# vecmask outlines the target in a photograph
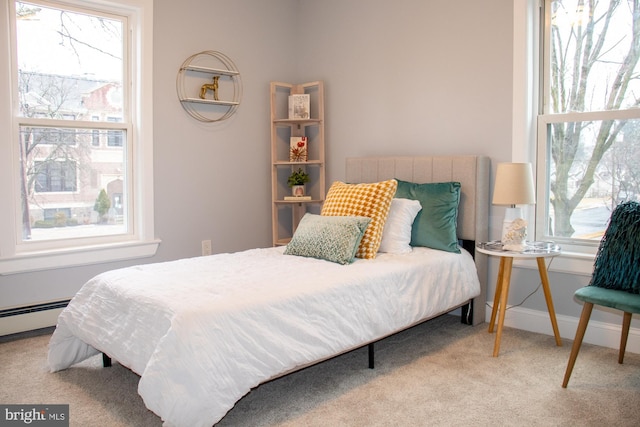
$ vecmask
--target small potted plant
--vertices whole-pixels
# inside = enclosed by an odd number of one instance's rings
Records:
[[[298,171],[294,170],[288,178],[287,184],[292,188],[292,192],[293,196],[305,196],[304,185],[305,183],[309,182],[310,178],[308,174],[301,168],[298,168]]]

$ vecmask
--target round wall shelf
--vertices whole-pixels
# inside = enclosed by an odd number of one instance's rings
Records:
[[[240,104],[242,93],[242,84],[240,74],[232,60],[222,53],[215,51],[203,51],[188,57],[181,66],[176,77],[176,88],[178,97],[184,109],[194,118],[203,122],[215,122],[225,120],[235,113]]]

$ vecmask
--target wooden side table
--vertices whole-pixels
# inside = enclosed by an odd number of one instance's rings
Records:
[[[498,356],[508,298],[512,268],[514,258],[536,258],[542,285],[549,314],[557,346],[562,345],[554,309],[545,262],[545,258],[551,258],[562,254],[559,246],[552,242],[528,242],[522,251],[504,250],[500,241],[477,243],[476,248],[479,252],[492,256],[500,256],[500,263],[492,312],[488,332],[493,333],[497,313],[498,321],[496,337],[493,353],[494,358]]]

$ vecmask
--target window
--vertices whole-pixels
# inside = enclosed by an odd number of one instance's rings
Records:
[[[100,131],[95,129],[94,128],[91,132],[92,138],[92,145],[95,147],[99,147],[100,143]],[[100,120],[99,116],[93,116],[91,121],[98,121]]]
[[[71,217],[71,212],[70,208],[55,208],[51,209],[46,209],[44,212],[44,219],[49,221],[60,220],[64,220]]]
[[[76,174],[76,162],[68,160],[66,161],[38,161],[34,162],[35,177],[34,192],[72,192],[77,191]],[[42,208],[43,212],[49,208]]]
[[[0,17],[12,31],[6,43],[0,38],[0,55],[11,59],[12,69],[7,88],[12,97],[0,101],[0,129],[6,128],[0,147],[0,192],[5,200],[13,201],[0,209],[0,274],[153,255],[157,247],[153,234],[152,190],[151,85],[152,0],[70,1],[24,0],[0,0],[3,7]]]
[[[123,147],[123,132],[120,130],[109,130],[107,136],[107,145],[110,147]],[[114,117],[110,117],[106,120],[113,123],[120,122],[121,120]]]
[[[19,216],[22,220],[21,243],[103,235],[127,235],[131,227],[131,216],[118,223],[104,220],[111,208],[109,203],[100,203],[102,192],[106,190],[107,198],[118,180],[122,180],[125,189],[124,210],[132,214],[126,207],[131,205],[129,153],[122,141],[133,126],[125,107],[130,94],[123,90],[126,85],[124,70],[129,62],[125,56],[127,42],[126,31],[128,17],[116,14],[89,12],[79,8],[63,7],[54,3],[25,2],[15,2],[17,64],[18,68],[17,96],[18,102],[19,150],[21,198]],[[118,155],[105,156],[93,146],[93,134],[99,130],[101,116],[115,111],[122,115],[126,120],[109,117],[107,122],[119,124],[118,129],[107,130],[109,147],[119,147]],[[40,222],[45,211],[61,204],[74,206],[71,212],[72,226],[63,226],[51,232],[47,222]],[[54,122],[63,126],[49,127],[42,126]],[[51,197],[44,193],[66,193]],[[91,129],[86,128],[86,121],[91,121]],[[91,182],[92,172],[99,177]],[[53,56],[60,59],[52,62]]]
[[[614,206],[625,200],[640,200],[640,82],[638,78],[640,70],[640,4],[631,1],[605,0],[594,2],[579,0],[544,0],[543,39],[541,112],[538,118],[537,145],[538,202],[536,208],[536,239],[551,239],[561,243],[564,249],[581,253],[594,254],[607,225],[608,219]]]
[[[95,129],[94,129],[90,132],[92,132],[92,145],[95,147],[99,147],[100,143],[100,131]]]

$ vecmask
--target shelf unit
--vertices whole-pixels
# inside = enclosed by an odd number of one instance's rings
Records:
[[[191,116],[202,122],[214,122],[224,120],[234,114],[240,104],[242,89],[240,74],[232,60],[222,53],[214,51],[203,51],[191,56],[184,61],[179,70],[176,79],[176,90],[182,106]],[[210,79],[202,78],[216,76],[225,78],[219,80],[218,90],[222,97],[228,99],[215,100],[196,97],[201,86],[206,83],[210,83]],[[221,65],[225,68],[217,68]]]
[[[306,212],[319,213],[326,193],[325,172],[324,99],[324,89],[322,81],[299,84],[292,84],[280,82],[270,82],[271,103],[271,151],[272,173],[272,210],[273,246],[286,245],[290,240],[300,220]],[[291,190],[286,183],[291,171],[301,168],[310,175],[310,182],[305,185],[305,194],[312,196],[311,200],[284,200],[285,196],[291,196]],[[290,95],[308,94],[310,98],[310,119],[288,119],[288,100]],[[308,137],[307,149],[308,161],[289,161],[290,137]]]

